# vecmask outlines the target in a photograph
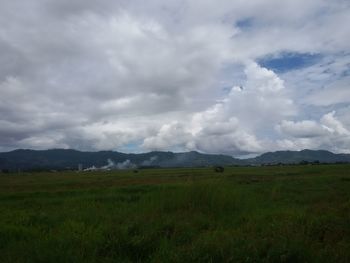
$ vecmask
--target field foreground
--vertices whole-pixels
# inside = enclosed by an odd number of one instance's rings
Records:
[[[216,173],[211,169],[168,169],[129,171],[82,173],[69,172],[65,173],[0,174],[0,262],[211,262],[350,262],[350,165],[316,165],[312,166],[241,167],[226,168],[224,173]]]

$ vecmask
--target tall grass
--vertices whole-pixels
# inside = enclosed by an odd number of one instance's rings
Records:
[[[348,166],[307,167],[227,168],[224,174],[215,174],[210,169],[188,170],[149,171],[135,175],[127,173],[81,175],[77,174],[47,175],[25,175],[0,178],[0,262],[350,262],[350,176]],[[35,184],[30,178],[35,178]]]

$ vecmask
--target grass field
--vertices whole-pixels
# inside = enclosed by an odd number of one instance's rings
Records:
[[[311,166],[240,167],[226,168],[224,173],[216,173],[209,169],[173,169],[141,170],[137,173],[125,171],[86,173],[74,173],[0,174],[0,262],[194,262],[350,262],[350,165],[317,165]]]

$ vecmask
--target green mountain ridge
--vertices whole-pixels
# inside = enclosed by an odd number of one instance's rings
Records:
[[[350,162],[350,154],[336,154],[329,151],[323,150],[310,150],[307,149],[299,151],[284,151],[268,152],[263,154],[259,156],[248,160],[249,163],[254,164],[275,164],[279,163],[286,164],[291,164],[303,162],[314,162],[329,163],[346,162]]]
[[[243,165],[249,165],[286,164],[291,164],[303,162],[316,162],[327,163],[350,162],[350,154],[335,154],[331,152],[323,150],[282,151],[272,152],[268,152],[254,158],[246,159],[238,159],[228,155],[208,154],[200,153],[195,151],[178,153],[157,151],[137,154],[130,154],[112,151],[85,152],[76,150],[68,149],[32,150],[19,149],[13,151],[0,153],[0,169],[15,170],[49,169],[53,170],[72,169],[77,169],[80,163],[83,168],[96,167],[114,168],[151,167],[202,167],[220,165],[220,166]]]

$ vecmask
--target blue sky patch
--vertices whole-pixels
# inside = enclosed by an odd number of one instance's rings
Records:
[[[139,141],[134,141],[127,144],[123,145],[119,147],[118,147],[117,151],[131,153],[136,153],[140,152],[140,146],[143,142],[143,140],[137,140]]]
[[[322,54],[299,53],[287,53],[283,52],[276,56],[268,56],[258,60],[259,64],[264,67],[272,70],[279,73],[287,72],[288,71],[306,67],[316,63],[322,58]]]

